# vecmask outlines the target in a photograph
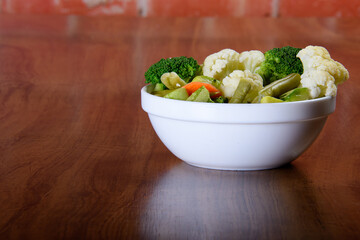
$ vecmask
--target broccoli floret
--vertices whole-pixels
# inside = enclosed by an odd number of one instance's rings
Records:
[[[177,75],[187,83],[192,79],[193,79],[200,69],[200,65],[198,64],[196,60],[191,57],[180,56],[182,57],[176,57],[172,58],[162,59],[158,62],[152,65],[145,73],[145,77],[146,83],[151,83],[155,84],[157,83],[161,83],[161,77],[164,73],[173,72],[177,73]]]
[[[297,53],[302,49],[300,48],[296,48],[289,46],[279,48],[274,48],[270,50],[265,53],[265,61],[261,64],[259,69],[257,71],[258,74],[261,75],[264,81],[264,86],[276,80],[283,78],[292,73],[297,73],[301,75],[303,72],[303,66],[301,61],[297,56],[296,58]]]
[[[228,103],[228,99],[222,96],[218,97],[212,100],[216,103]]]

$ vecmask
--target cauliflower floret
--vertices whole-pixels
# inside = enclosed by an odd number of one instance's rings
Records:
[[[235,70],[250,70],[251,72],[255,72],[259,66],[265,59],[264,54],[260,51],[254,50],[250,51],[246,51],[239,53],[234,50],[230,49],[224,49],[216,53],[209,55],[205,60],[203,66],[203,74],[206,76],[221,80],[223,79]]]
[[[250,70],[254,74],[264,60],[265,62],[265,57],[263,53],[260,51],[256,50],[252,50],[250,51],[245,51],[241,53],[240,52],[239,60],[242,64],[245,70]]]
[[[301,86],[309,88],[311,97],[314,98],[326,96],[336,96],[336,86],[349,78],[349,74],[346,68],[340,63],[332,59],[328,51],[324,47],[316,46],[309,46],[299,51],[297,55],[301,60],[303,64],[304,71],[301,77]]]
[[[204,60],[203,69],[203,74],[206,76],[214,78],[218,80],[222,80],[224,78],[229,74],[235,70],[239,69],[243,69],[243,65],[239,62],[239,58],[240,54],[234,50],[230,49],[224,49],[216,53],[210,55]]]
[[[253,99],[257,96],[259,91],[263,88],[263,80],[259,74],[253,73],[251,71],[247,70],[241,71],[243,70],[235,70],[226,77],[223,80],[220,89],[225,97],[230,98],[234,95],[234,93],[240,81],[240,79],[242,79],[249,82],[251,86],[251,88],[245,97],[243,102],[252,102]]]
[[[335,79],[331,74],[326,71],[319,70],[316,70],[312,71],[308,71],[301,75],[301,86],[309,88],[311,97],[316,98],[312,96],[331,96],[335,97],[337,92],[337,88],[335,83]]]

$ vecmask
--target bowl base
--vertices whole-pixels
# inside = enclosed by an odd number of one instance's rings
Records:
[[[182,161],[189,165],[195,167],[208,169],[212,170],[229,171],[253,171],[268,170],[281,167],[282,166],[286,164],[281,164],[268,166],[258,167],[220,167],[204,165],[200,164],[196,164],[184,161]]]

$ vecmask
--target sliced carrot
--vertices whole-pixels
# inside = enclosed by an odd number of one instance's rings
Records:
[[[200,82],[191,82],[183,86],[187,91],[189,96],[201,87],[203,86],[210,92],[210,96],[213,98],[215,98],[221,96],[221,92],[217,88],[212,85],[208,83]]]

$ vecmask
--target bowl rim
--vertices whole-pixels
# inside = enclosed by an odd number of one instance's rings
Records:
[[[289,122],[306,121],[326,117],[335,111],[336,103],[336,97],[325,97],[302,101],[278,103],[268,103],[264,104],[260,103],[244,104],[213,103],[199,102],[194,102],[170,99],[156,96],[148,92],[150,84],[141,87],[141,105],[144,111],[151,115],[177,120],[214,123],[239,123],[248,124],[271,123],[280,123]]]

